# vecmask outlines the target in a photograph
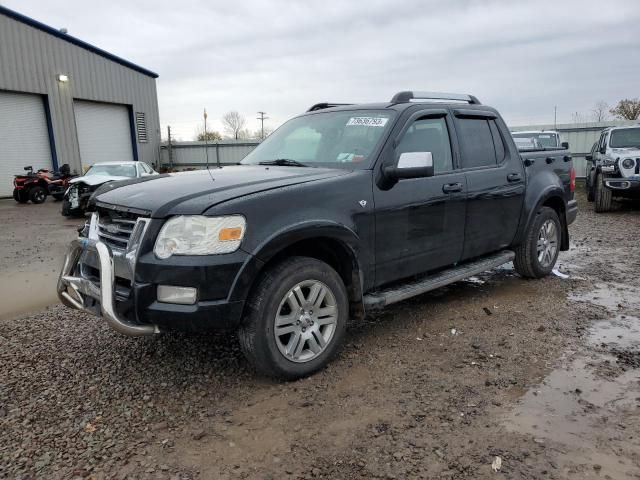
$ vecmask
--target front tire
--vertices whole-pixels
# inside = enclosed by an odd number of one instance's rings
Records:
[[[527,232],[525,239],[515,250],[516,256],[514,260],[514,266],[517,273],[526,278],[541,278],[548,275],[553,269],[557,260],[561,239],[561,223],[555,210],[548,207],[542,207],[537,213]]]
[[[324,262],[309,257],[292,257],[272,267],[263,274],[248,301],[243,322],[239,330],[240,345],[247,359],[260,374],[276,378],[290,380],[307,376],[326,366],[337,353],[344,339],[349,310],[347,292],[342,280],[336,271]]]
[[[13,197],[16,202],[23,204],[27,203],[29,201],[28,194],[23,190],[25,189],[14,189],[13,193]]]
[[[596,177],[595,192],[595,212],[600,213],[607,212],[611,211],[612,207],[612,191],[604,185],[604,178],[602,173],[598,173]]]
[[[33,204],[40,204],[44,203],[47,197],[47,191],[43,187],[39,186],[35,186],[30,190],[29,194],[29,198]]]
[[[71,208],[71,203],[68,199],[64,199],[62,203],[61,214],[66,217],[75,217],[79,218],[85,216],[85,212],[82,207]]]

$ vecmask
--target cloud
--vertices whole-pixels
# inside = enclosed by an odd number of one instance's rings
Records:
[[[464,1],[354,1],[328,0],[312,2],[246,0],[240,3],[201,0],[128,2],[123,0],[97,3],[73,0],[63,4],[43,0],[11,1],[5,5],[51,25],[67,27],[71,34],[159,73],[158,85],[161,122],[183,139],[192,138],[206,106],[213,127],[220,129],[219,119],[225,111],[236,109],[250,119],[252,128],[258,128],[255,111],[267,111],[273,127],[319,101],[362,102],[386,101],[398,90],[412,89],[471,93],[500,110],[509,124],[544,123],[552,122],[554,105],[558,105],[558,121],[569,121],[573,112],[587,113],[599,99],[614,104],[622,97],[639,97],[638,80],[640,76],[640,9],[636,0],[586,1],[520,1],[514,0]]]

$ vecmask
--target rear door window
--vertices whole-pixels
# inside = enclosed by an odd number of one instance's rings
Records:
[[[473,168],[494,166],[498,163],[496,151],[496,147],[491,130],[490,121],[484,118],[458,118],[457,124],[459,141],[461,148],[463,168]]]
[[[496,155],[497,163],[501,163],[505,157],[505,146],[501,135],[495,120],[490,120],[489,122],[494,144],[495,151]]]

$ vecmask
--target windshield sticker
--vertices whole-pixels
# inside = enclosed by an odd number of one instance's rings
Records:
[[[346,126],[362,126],[383,127],[387,124],[388,118],[371,117],[351,117],[347,122]]]
[[[352,153],[339,153],[337,156],[336,160],[337,162],[348,163],[346,162],[357,163],[363,161],[365,157],[363,155]]]

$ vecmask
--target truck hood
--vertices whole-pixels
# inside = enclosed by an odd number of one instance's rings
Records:
[[[635,157],[633,158],[640,156],[640,148],[634,147],[627,147],[625,148],[612,148],[611,153],[616,156],[620,156],[620,158]]]
[[[117,207],[143,214],[147,214],[154,218],[164,218],[170,215],[189,215],[200,214],[213,206],[232,199],[264,191],[349,174],[348,170],[337,169],[242,165],[185,172],[162,174],[118,183],[116,188],[97,195],[95,199],[97,206],[111,208]]]
[[[100,185],[107,182],[129,179],[129,177],[116,176],[94,175],[85,176],[79,177],[74,178],[69,181],[70,184],[80,183],[81,182],[86,184],[92,186]]]

